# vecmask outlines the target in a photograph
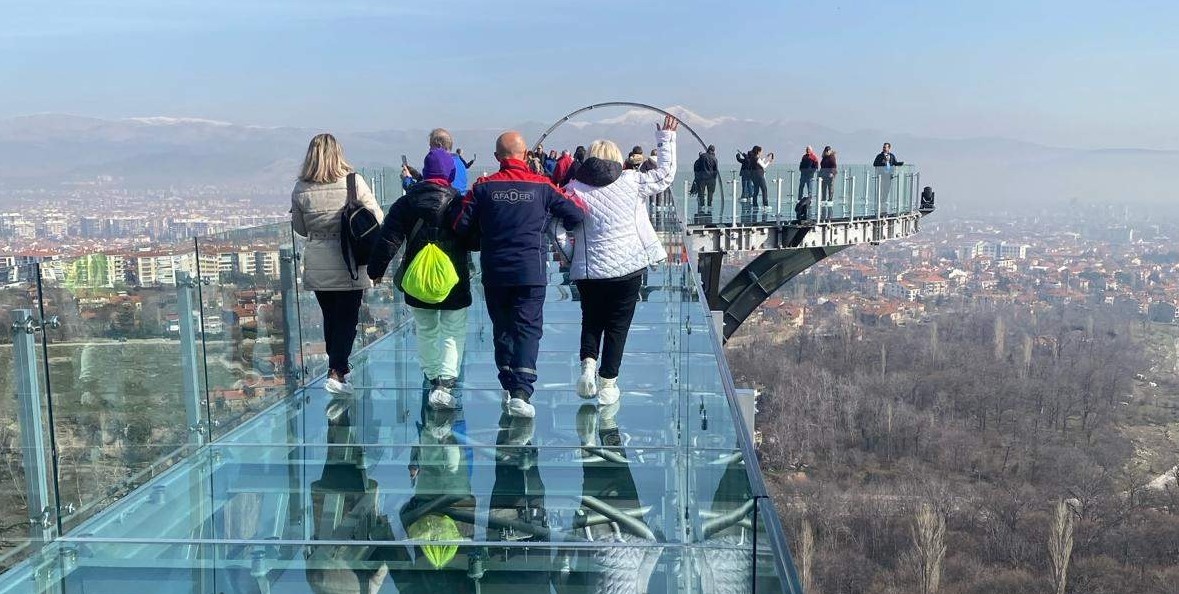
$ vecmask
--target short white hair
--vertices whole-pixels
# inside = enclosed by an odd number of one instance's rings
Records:
[[[453,146],[453,139],[448,130],[441,128],[436,128],[431,131],[429,137],[429,144],[430,148],[441,148],[450,151]]]
[[[609,140],[600,139],[594,141],[589,148],[589,156],[608,161],[612,161],[623,165],[623,158],[620,150],[616,144]]]

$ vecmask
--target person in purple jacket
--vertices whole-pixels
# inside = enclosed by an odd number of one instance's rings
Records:
[[[536,365],[542,331],[544,302],[547,282],[546,262],[552,238],[545,232],[551,218],[571,230],[582,222],[587,210],[585,204],[556,187],[549,178],[532,172],[524,161],[528,147],[519,132],[509,131],[497,138],[495,156],[501,165],[498,173],[478,179],[461,202],[452,207],[451,218],[454,231],[460,236],[476,235],[479,239],[484,296],[493,327],[495,359],[505,397],[504,406],[510,417],[534,418],[536,408],[530,403],[537,377]]]

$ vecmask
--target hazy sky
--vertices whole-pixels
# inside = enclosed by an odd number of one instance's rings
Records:
[[[550,121],[577,107],[602,100],[625,99],[662,105],[681,104],[705,116],[801,120],[849,131],[864,128],[950,137],[1002,136],[1068,146],[1179,148],[1179,0],[1089,1],[1085,0],[773,1],[602,2],[334,0],[0,0],[0,117],[46,112],[112,117],[163,115],[212,118],[247,124],[307,126],[356,130],[447,125],[453,127],[502,127],[529,120]]]

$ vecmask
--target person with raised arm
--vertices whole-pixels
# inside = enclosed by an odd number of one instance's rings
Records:
[[[589,208],[585,221],[573,231],[574,251],[569,274],[580,292],[582,315],[581,344],[581,375],[576,385],[582,398],[597,398],[601,405],[617,403],[621,393],[618,380],[625,345],[647,268],[667,259],[667,254],[657,237],[646,208],[647,199],[662,194],[672,185],[676,172],[676,131],[680,122],[670,114],[656,133],[657,166],[649,171],[623,168],[623,157],[615,142],[598,139],[591,144],[588,157],[566,189]]]

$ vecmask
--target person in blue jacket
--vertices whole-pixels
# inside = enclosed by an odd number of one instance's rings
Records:
[[[478,179],[462,201],[452,207],[451,217],[453,229],[458,236],[478,236],[481,253],[482,280],[487,308],[493,325],[495,360],[504,394],[504,408],[513,417],[534,418],[536,408],[530,403],[537,377],[536,363],[542,334],[543,312],[547,281],[546,261],[552,239],[547,232],[551,219],[559,222],[570,231],[583,221],[587,210],[583,202],[566,194],[545,177],[531,172],[525,162],[527,146],[519,132],[509,131],[497,138],[495,156],[501,165],[498,173]]]
[[[443,128],[435,128],[429,134],[429,150],[442,149],[448,153],[453,161],[454,167],[454,175],[451,185],[460,195],[468,192],[468,164],[459,153],[453,152],[454,141],[449,131]],[[421,174],[404,165],[401,176],[403,189],[407,190],[413,185],[422,179]],[[473,165],[474,159],[470,161]]]

